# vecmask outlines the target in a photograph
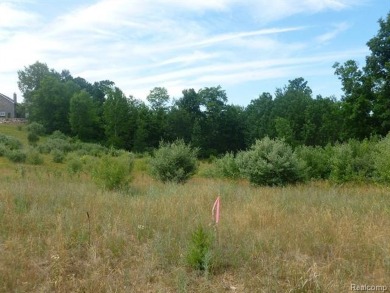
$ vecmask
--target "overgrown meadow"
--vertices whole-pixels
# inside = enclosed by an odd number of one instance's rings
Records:
[[[175,183],[168,180],[164,183],[152,176],[157,168],[153,161],[158,155],[135,155],[127,152],[84,143],[68,138],[57,132],[49,136],[31,137],[31,133],[39,134],[39,130],[28,130],[26,125],[0,125],[0,276],[0,291],[5,292],[349,292],[352,285],[390,286],[390,194],[386,147],[390,144],[386,139],[357,142],[321,149],[295,149],[289,157],[295,158],[292,165],[283,162],[294,182],[273,181],[267,186],[250,178],[261,178],[260,173],[275,179],[280,174],[264,165],[267,172],[262,173],[249,164],[259,158],[256,147],[243,154],[228,154],[220,159],[196,162],[197,168],[192,177],[167,177],[184,179]],[[217,226],[212,220],[211,209],[217,196],[221,197],[221,218]],[[275,156],[279,162],[284,160],[281,154],[290,151],[278,141],[277,147],[267,159],[269,164]],[[258,145],[267,150],[268,143],[263,141]]]

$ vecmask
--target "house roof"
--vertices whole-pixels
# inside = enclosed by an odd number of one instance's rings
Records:
[[[3,98],[7,100],[12,103],[14,103],[14,100],[8,97],[3,94],[0,93],[0,98]]]

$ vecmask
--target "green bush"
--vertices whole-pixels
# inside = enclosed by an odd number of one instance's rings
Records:
[[[34,165],[39,165],[43,164],[44,161],[42,156],[35,150],[30,150],[27,154],[27,160],[26,158],[27,163]]]
[[[7,152],[8,149],[4,144],[0,143],[0,157],[5,156]]]
[[[331,171],[330,160],[333,154],[333,149],[331,146],[327,146],[324,148],[320,147],[304,146],[300,146],[295,151],[298,157],[305,162],[306,168],[306,175],[307,179],[328,179]]]
[[[178,140],[172,143],[160,143],[160,147],[155,151],[153,156],[150,161],[150,168],[152,176],[163,182],[168,182],[183,183],[189,179],[196,171],[197,167],[197,157],[198,149],[193,149],[188,145],[185,144],[183,140]]]
[[[29,133],[33,133],[38,136],[42,136],[45,132],[45,128],[44,127],[42,124],[35,122],[33,122],[27,125],[27,130]]]
[[[115,157],[105,156],[100,159],[94,167],[92,175],[96,183],[102,187],[109,190],[119,189],[125,186],[130,182],[131,178],[131,172],[133,168],[134,163],[134,159],[129,155],[125,155],[127,156]]]
[[[50,136],[51,139],[60,139],[65,140],[69,139],[69,137],[65,135],[65,134],[58,130],[55,130]]]
[[[70,174],[77,174],[81,172],[83,168],[83,164],[80,158],[78,157],[72,157],[67,163],[68,170]]]
[[[89,143],[77,142],[76,144],[75,142],[74,149],[76,150],[77,154],[81,156],[84,155],[88,155],[96,157],[100,157],[106,154],[107,154],[108,150],[107,148],[101,145],[93,143]]]
[[[367,140],[360,142],[356,140],[351,140],[347,143],[341,144],[334,146],[334,150],[333,155],[330,160],[330,165],[331,169],[330,178],[333,181],[341,183],[341,182],[354,181],[364,181],[371,180],[374,175],[374,157],[375,143],[371,141]]]
[[[377,143],[374,155],[373,157],[375,170],[375,179],[378,181],[383,182],[390,183],[390,134],[387,135],[387,136]]]
[[[39,141],[39,137],[36,133],[30,132],[29,134],[28,132],[27,138],[30,145],[35,146],[36,146],[37,142]]]
[[[63,163],[65,159],[66,156],[64,152],[57,149],[56,149],[51,152],[52,156],[53,162],[58,163]]]
[[[7,150],[6,156],[9,160],[15,163],[23,163],[25,162],[27,157],[25,153],[23,151],[19,150],[9,150],[8,152]]]
[[[186,258],[187,258],[187,263],[193,268],[197,270],[205,271],[207,274],[211,268],[212,264],[212,252],[213,236],[211,232],[203,228],[200,224],[195,231],[191,234],[191,239]]]
[[[282,140],[277,139],[273,140],[267,137],[266,137],[261,140],[257,140],[255,144],[251,146],[250,150],[238,153],[236,159],[238,165],[241,173],[254,185],[267,185],[271,186],[278,185],[284,185],[303,181],[304,177],[304,162],[298,158],[289,145]]]
[[[239,167],[238,166],[235,157],[233,153],[226,153],[222,158],[215,160],[216,171],[219,176],[232,179],[237,179],[241,176]]]
[[[1,134],[0,135],[0,144],[4,145],[7,149],[12,150],[16,150],[21,149],[22,145],[22,143],[17,139],[13,137],[8,136]]]
[[[53,137],[49,137],[46,142],[38,146],[38,149],[40,153],[45,153],[47,154],[55,150],[57,150],[66,153],[71,152],[74,148],[69,140],[70,139],[65,139]]]

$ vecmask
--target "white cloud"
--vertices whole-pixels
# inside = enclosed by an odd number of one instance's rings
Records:
[[[7,2],[2,2],[4,3],[0,3],[0,29],[9,29],[14,28],[29,27],[33,26],[35,22],[37,22],[39,18],[36,14],[28,12],[24,10],[19,9],[11,3]]]
[[[332,30],[317,37],[316,36],[316,41],[320,43],[326,43],[338,36],[341,33],[345,31],[351,27],[347,22],[343,22],[338,24],[333,25],[333,30]]]
[[[313,39],[301,40],[299,36],[311,30],[313,26],[285,25],[276,21],[295,14],[311,14],[327,10],[337,10],[344,9],[358,2],[357,0],[303,0],[299,1],[283,0],[249,0],[245,1],[233,0],[206,0],[192,1],[170,0],[100,0],[88,5],[82,4],[75,10],[65,10],[57,16],[46,17],[44,11],[30,12],[23,6],[23,0],[17,4],[9,2],[0,3],[0,13],[9,15],[8,21],[0,20],[0,74],[1,80],[14,80],[12,88],[16,88],[16,71],[38,60],[46,63],[57,70],[68,69],[75,76],[81,76],[92,82],[104,79],[111,79],[128,94],[134,94],[138,97],[144,97],[153,86],[166,86],[171,94],[179,94],[183,88],[205,86],[206,83],[236,84],[254,80],[261,80],[305,74],[299,67],[317,63],[335,61],[339,55],[327,57],[323,60],[312,52],[302,59],[305,50],[317,42],[323,43],[331,40],[349,27],[346,23],[338,24],[330,31]],[[245,14],[241,18],[237,11]],[[314,68],[306,72],[315,72]],[[213,16],[209,17],[209,11]],[[298,36],[295,40],[292,36]]]
[[[334,10],[338,11],[361,3],[366,0],[302,0],[298,1],[284,0],[252,0],[250,5],[255,7],[254,13],[255,13],[258,20],[262,22],[267,22],[274,21],[297,14],[312,14],[328,10]]]

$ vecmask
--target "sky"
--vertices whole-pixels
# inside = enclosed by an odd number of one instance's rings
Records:
[[[73,77],[81,76],[91,83],[102,80],[111,80],[126,94],[144,100],[153,87],[165,87],[172,98],[180,98],[182,89],[211,87],[220,85],[226,92],[230,104],[246,106],[264,92],[274,93],[277,88],[283,88],[292,79],[303,77],[315,95],[342,97],[341,83],[334,74],[333,63],[354,59],[363,67],[366,57],[370,52],[365,43],[379,31],[378,19],[385,18],[390,11],[390,0],[142,0],[0,0],[0,92],[11,97],[14,92],[21,96],[17,86],[17,72],[39,60],[57,71],[69,70]]]

